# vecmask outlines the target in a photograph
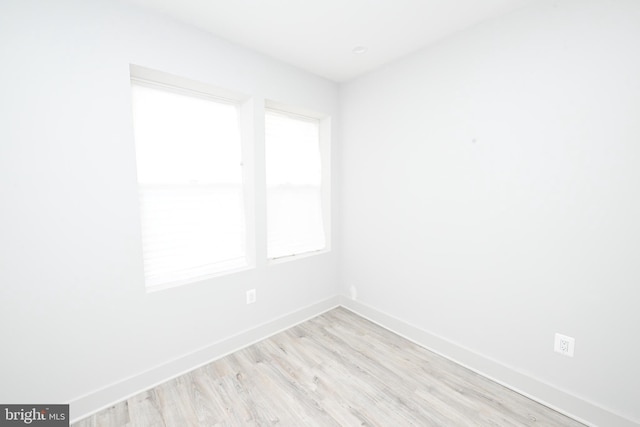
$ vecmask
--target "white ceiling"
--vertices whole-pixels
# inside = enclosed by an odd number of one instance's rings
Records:
[[[533,0],[128,0],[208,31],[218,36],[337,82],[343,82],[424,47],[442,38],[487,19],[514,10]],[[351,51],[357,46],[366,46],[367,52],[358,56]]]

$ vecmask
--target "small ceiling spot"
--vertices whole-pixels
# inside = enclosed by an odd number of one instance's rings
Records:
[[[352,49],[353,54],[358,54],[358,55],[366,53],[368,50],[368,48],[364,46],[357,46]]]

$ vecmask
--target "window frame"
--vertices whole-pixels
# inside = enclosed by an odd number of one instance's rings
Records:
[[[331,150],[332,132],[331,119],[329,115],[320,113],[304,108],[265,99],[264,116],[270,111],[278,114],[287,115],[297,119],[318,121],[318,139],[321,167],[321,181],[320,185],[321,197],[321,211],[325,243],[324,248],[311,251],[272,258],[268,256],[268,238],[264,239],[266,244],[265,251],[268,266],[311,257],[331,252],[332,248],[331,197]],[[265,203],[268,203],[268,191],[265,178],[264,186],[265,190]],[[265,234],[268,234],[268,219],[266,218]],[[264,161],[266,170],[266,154]],[[266,140],[265,142],[265,154],[266,152]]]
[[[152,285],[147,284],[146,274],[143,274],[145,291],[150,292],[202,282],[210,279],[256,268],[255,216],[254,151],[254,136],[252,132],[254,118],[251,99],[249,96],[214,87],[207,84],[151,69],[131,64],[130,69],[130,82],[145,86],[173,92],[183,95],[211,100],[220,103],[230,104],[236,107],[238,115],[242,172],[241,188],[244,212],[245,264],[240,266],[221,271],[183,279]],[[142,228],[142,215],[139,195],[138,204],[140,224]],[[139,191],[140,187],[136,177],[136,187]],[[132,130],[135,125],[132,115]],[[133,99],[133,92],[129,94]],[[136,171],[138,166],[136,158]],[[140,241],[142,245],[142,233]]]

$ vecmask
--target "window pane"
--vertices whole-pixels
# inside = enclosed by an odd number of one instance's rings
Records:
[[[246,265],[245,250],[245,229],[241,161],[240,136],[237,110],[235,106],[195,96],[191,96],[134,82],[132,86],[134,123],[139,188],[142,218],[143,249],[146,285],[151,286],[191,282],[218,273]]]
[[[325,237],[322,218],[321,165],[319,138],[319,120],[296,117],[274,111],[266,111],[266,165],[267,183],[268,257],[272,259],[319,250],[325,248]]]

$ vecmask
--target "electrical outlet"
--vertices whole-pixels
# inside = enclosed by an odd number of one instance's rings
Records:
[[[561,354],[572,358],[574,354],[575,340],[574,338],[557,333],[555,335],[554,347],[554,351]]]
[[[356,287],[352,285],[349,289],[351,299],[356,300],[357,298],[357,291]]]
[[[256,291],[255,289],[251,289],[251,290],[246,291],[246,304],[251,304],[256,302]]]

